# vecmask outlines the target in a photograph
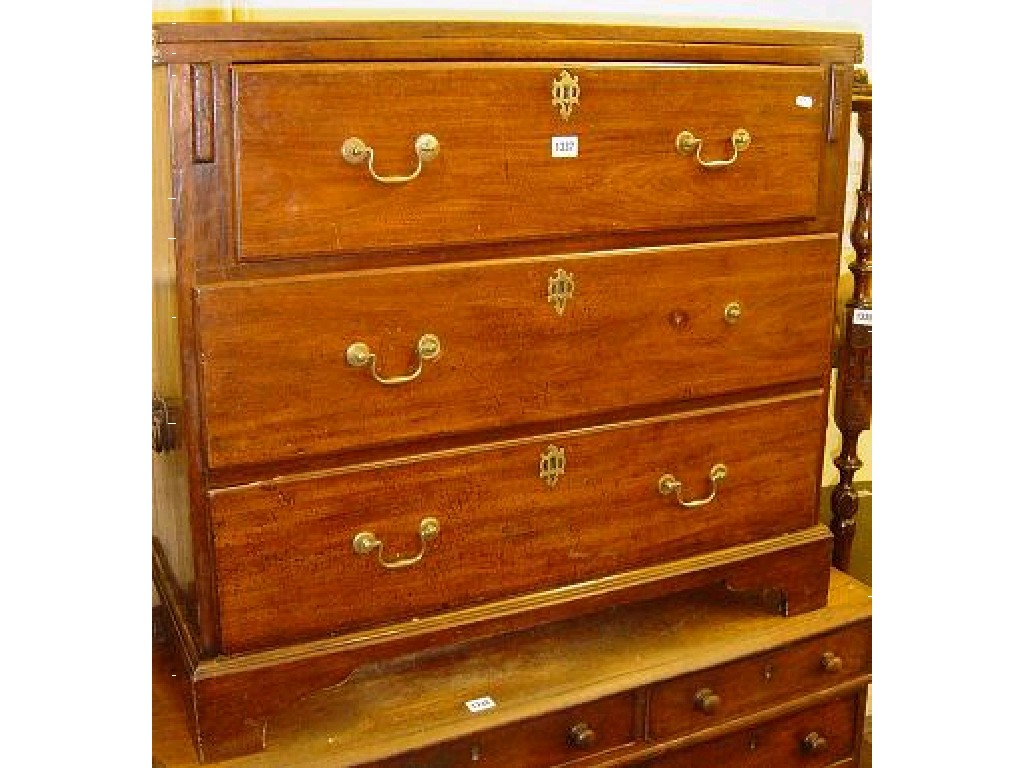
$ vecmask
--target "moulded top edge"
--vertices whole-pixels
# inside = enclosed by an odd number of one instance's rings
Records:
[[[679,16],[591,15],[586,16],[521,14],[504,14],[497,16],[392,18],[343,16],[224,22],[186,22],[162,21],[153,25],[157,43],[308,41],[313,40],[359,40],[491,38],[503,39],[528,37],[537,40],[600,40],[630,42],[647,42],[857,47],[861,45],[861,34],[851,24],[833,23],[827,25],[765,19],[702,19]]]

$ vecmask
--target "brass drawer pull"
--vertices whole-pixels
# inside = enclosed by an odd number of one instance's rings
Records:
[[[403,176],[383,176],[378,174],[373,167],[374,150],[359,138],[355,137],[347,138],[343,143],[341,152],[344,159],[348,162],[355,165],[365,162],[372,178],[381,183],[388,184],[406,183],[417,178],[422,171],[424,163],[435,159],[438,155],[440,150],[437,138],[430,134],[425,133],[418,136],[414,142],[414,148],[417,159],[417,166],[413,173]]]
[[[594,747],[597,742],[597,736],[595,731],[585,722],[581,722],[574,725],[569,729],[567,736],[569,745],[574,748],[587,749]]]
[[[803,751],[808,754],[819,754],[824,752],[828,749],[828,744],[826,738],[813,731],[802,739],[801,746]]]
[[[719,709],[721,702],[720,696],[714,693],[712,689],[706,688],[697,692],[694,699],[694,705],[697,710],[709,715],[713,715]]]
[[[695,153],[697,162],[704,168],[713,169],[728,167],[736,161],[740,152],[745,151],[750,145],[752,141],[750,133],[741,127],[732,132],[731,141],[733,152],[731,158],[720,160],[704,160],[701,156],[703,140],[695,136],[689,131],[681,131],[676,138],[676,149],[682,156]]]
[[[385,560],[383,554],[384,544],[371,532],[361,532],[353,538],[353,550],[360,555],[368,554],[376,550],[379,562],[385,569],[399,569],[413,565],[421,561],[425,555],[428,541],[436,538],[439,534],[439,521],[435,518],[429,517],[421,520],[419,527],[420,549],[418,554],[409,558],[389,560]]]
[[[390,377],[382,377],[377,369],[376,356],[365,342],[356,342],[350,345],[346,352],[346,359],[349,365],[355,367],[363,367],[370,366],[371,373],[374,379],[383,385],[393,385],[411,382],[419,377],[423,369],[423,361],[428,360],[434,360],[440,355],[441,347],[439,338],[432,334],[425,334],[417,341],[417,351],[418,363],[416,369],[408,374]]]
[[[685,508],[694,508],[706,505],[713,501],[716,497],[719,483],[727,478],[727,467],[723,464],[715,464],[708,475],[711,485],[711,493],[703,499],[685,501],[682,496],[683,484],[671,474],[665,474],[659,479],[658,486],[659,492],[663,495],[675,494],[680,505]]]

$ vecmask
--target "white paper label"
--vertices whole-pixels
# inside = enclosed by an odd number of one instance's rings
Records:
[[[795,100],[796,106],[803,108],[811,108],[813,105],[813,98],[808,95],[798,95]]]
[[[551,158],[573,158],[578,157],[579,143],[578,136],[556,136],[551,138]]]
[[[465,702],[466,708],[472,713],[476,713],[492,709],[496,706],[496,702],[489,696],[486,696]]]
[[[853,324],[855,325],[872,326],[872,310],[868,309],[855,309],[853,315]]]

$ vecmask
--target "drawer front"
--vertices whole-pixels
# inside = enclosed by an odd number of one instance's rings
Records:
[[[821,768],[852,757],[856,744],[855,731],[857,720],[858,699],[854,697],[835,701],[726,736],[648,763],[648,768],[706,768],[711,765],[720,768]]]
[[[365,628],[510,596],[558,587],[806,528],[816,523],[820,460],[820,434],[826,402],[820,391],[750,406],[737,406],[473,448],[325,476],[281,480],[210,493],[222,638],[227,652]],[[658,485],[663,475],[672,474],[683,486],[664,495]],[[709,470],[718,463],[726,467],[726,478],[712,483]],[[706,499],[715,494],[705,505],[685,509],[680,503]],[[386,568],[420,555],[417,563]]]
[[[487,732],[454,742],[422,750],[377,764],[377,768],[475,768],[481,764],[504,768],[544,768],[564,764],[629,744],[633,741],[635,707],[631,692]]]
[[[233,72],[238,257],[242,260],[262,260],[365,250],[539,238],[605,231],[617,232],[815,218],[818,211],[818,184],[824,144],[825,75],[821,66],[509,63],[462,63],[240,65]],[[370,162],[349,163],[341,151],[347,139],[358,139],[373,150],[372,169],[379,177],[411,176],[420,164],[414,142],[425,133],[437,139],[437,156],[422,163],[420,175],[404,183],[383,183],[370,176]],[[700,158],[708,163],[733,157],[732,133],[742,127],[751,139],[729,167],[704,168],[695,155],[677,152],[677,137],[683,130],[702,140]],[[573,91],[552,92],[563,70],[578,79],[578,104],[571,104]],[[576,157],[552,157],[572,151],[552,149],[556,137],[575,137]],[[572,112],[563,119],[560,98]]]
[[[560,257],[391,269],[210,285],[199,290],[198,305],[208,464],[213,468],[296,458],[515,425],[532,425],[639,405],[666,403],[764,385],[806,380],[823,375],[828,368],[837,244],[831,235]],[[348,352],[357,342],[375,358],[370,365],[351,365]],[[419,341],[429,334],[439,340],[439,356],[419,355]],[[407,376],[420,370],[416,379],[393,385],[375,380]],[[736,302],[740,316],[726,317],[727,306]]]
[[[777,651],[679,678],[655,687],[651,692],[650,727],[651,737],[656,740],[677,737],[725,722],[870,673],[871,653],[870,624],[863,623]]]

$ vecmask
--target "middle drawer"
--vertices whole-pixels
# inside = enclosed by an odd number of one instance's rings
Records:
[[[537,425],[635,406],[663,404],[761,386],[809,380],[828,370],[837,250],[834,234],[551,257],[407,267],[212,284],[198,288],[197,302],[208,465],[215,468],[293,459],[519,425]]]
[[[804,529],[816,523],[822,425],[826,400],[821,390],[769,400],[490,445],[211,492],[211,509],[222,639],[227,653],[429,616],[456,608],[551,589]]]

